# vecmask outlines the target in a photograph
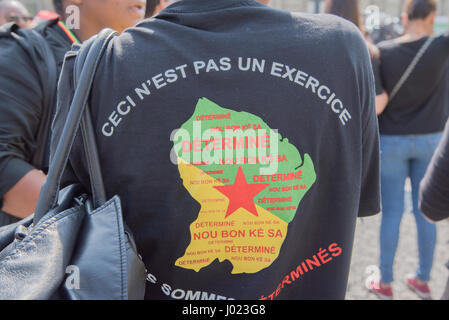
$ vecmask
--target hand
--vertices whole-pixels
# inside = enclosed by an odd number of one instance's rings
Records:
[[[376,96],[376,114],[379,115],[384,111],[389,101],[389,99],[388,95],[385,90],[382,94]]]

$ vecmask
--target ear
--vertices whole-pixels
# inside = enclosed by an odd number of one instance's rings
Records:
[[[434,24],[437,14],[436,12],[432,12],[429,16],[428,18],[430,23]]]
[[[409,21],[407,13],[403,12],[401,15],[401,20],[402,24],[406,29],[407,25],[408,27]]]
[[[65,5],[65,6],[72,5],[82,5],[83,1],[84,0],[65,0],[63,1]]]

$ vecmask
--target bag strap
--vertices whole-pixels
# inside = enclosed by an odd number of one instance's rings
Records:
[[[408,79],[423,56],[434,39],[433,37],[429,37],[420,49],[406,70],[396,85],[393,89],[389,96],[389,101],[392,101],[404,84]]]
[[[87,161],[92,194],[92,199],[94,207],[97,208],[104,204],[107,201],[106,196],[98,151],[95,135],[95,131],[92,123],[89,105],[87,101],[86,103],[84,113],[80,123],[80,128],[83,145]],[[76,57],[73,75],[74,79],[74,86],[77,87],[87,57],[84,53],[88,51],[86,49],[80,52],[80,55]],[[88,96],[90,93],[90,89],[87,94]]]
[[[52,117],[54,108],[58,76],[57,65],[53,52],[44,38],[40,33],[34,30],[28,30],[20,29],[15,23],[11,23],[4,26],[0,29],[0,37],[9,37],[15,40],[29,56],[33,62],[37,71],[42,86],[43,98],[43,109],[41,115],[40,125],[36,137],[36,142],[37,148],[33,155],[31,162],[35,167],[45,170],[48,165],[48,154],[47,149],[49,145],[51,117]]]
[[[89,116],[82,121],[88,112],[84,112],[86,107],[96,70],[103,54],[109,42],[117,33],[110,29],[104,29],[93,39],[81,48],[75,61],[75,69],[82,70],[77,78],[78,81],[64,127],[48,172],[46,181],[42,188],[38,201],[34,217],[35,224],[50,210],[56,206],[61,179],[69,158],[70,152],[74,142],[77,131],[81,126],[81,131],[83,135],[83,140],[89,142],[84,145],[89,145],[90,139],[85,137],[85,133],[93,133]],[[89,176],[92,182],[92,193],[98,205],[98,199],[102,202],[105,198],[102,194],[104,190],[101,177],[97,169],[89,169],[89,174],[94,174],[94,176]],[[93,143],[88,150],[88,162],[97,157],[98,162],[98,153],[94,152],[95,146]],[[89,163],[89,168],[95,168],[97,165]],[[76,67],[79,64],[78,59],[83,62],[81,67]],[[81,121],[85,124],[80,125]]]

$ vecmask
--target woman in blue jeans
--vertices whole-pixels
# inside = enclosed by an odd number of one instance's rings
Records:
[[[393,299],[393,264],[398,242],[400,224],[404,210],[404,186],[406,178],[410,177],[412,187],[413,211],[417,227],[419,265],[415,275],[406,280],[407,286],[422,298],[430,298],[429,282],[436,240],[436,227],[424,218],[418,207],[418,197],[419,185],[442,135],[449,112],[449,75],[448,71],[449,49],[449,33],[433,38],[432,43],[428,41],[432,34],[436,12],[435,0],[407,0],[402,18],[405,29],[404,35],[399,38],[383,42],[378,45],[380,53],[380,70],[376,75],[390,97],[388,104],[377,108],[381,138],[381,177],[382,199],[382,218],[380,234],[380,280],[369,283],[369,289],[383,299]],[[422,48],[426,49],[398,91],[395,88]],[[393,90],[398,93],[392,95]]]
[[[421,213],[418,206],[418,196],[419,184],[423,177],[434,152],[441,138],[441,133],[434,134],[408,135],[401,136],[391,135],[381,135],[381,153],[382,221],[380,232],[380,267],[382,278],[382,283],[388,284],[393,282],[393,263],[399,238],[399,231],[401,220],[404,210],[404,185],[406,178],[410,177],[412,189],[412,200],[413,212],[417,226],[419,263],[416,276],[419,281],[426,283],[430,280],[430,273],[432,266],[436,237],[436,225],[428,222]]]

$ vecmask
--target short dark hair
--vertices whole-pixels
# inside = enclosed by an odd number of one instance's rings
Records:
[[[341,17],[352,22],[360,29],[361,29],[360,13],[359,8],[359,0],[331,0],[326,3],[325,13],[336,15]]]
[[[147,0],[146,3],[145,18],[147,18],[153,16],[157,5],[159,5],[161,0]]]
[[[407,15],[409,20],[425,19],[426,18],[437,9],[435,0],[407,0],[405,4],[405,12]]]
[[[63,0],[53,0],[53,4],[55,9],[55,12],[61,16],[63,15]]]

